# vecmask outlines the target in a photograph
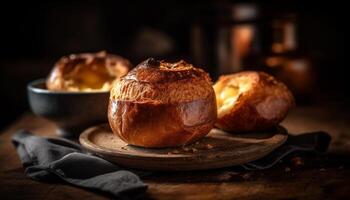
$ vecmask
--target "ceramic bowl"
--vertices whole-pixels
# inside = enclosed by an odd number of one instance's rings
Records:
[[[70,138],[77,138],[81,132],[89,126],[105,122],[107,122],[107,113],[109,98],[109,91],[79,92],[71,92],[51,91],[46,89],[45,79],[41,79],[29,83],[27,87],[28,97],[30,107],[34,114],[45,118],[52,121],[57,124],[58,128],[57,132],[59,136]]]

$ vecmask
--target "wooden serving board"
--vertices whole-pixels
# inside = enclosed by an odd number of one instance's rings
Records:
[[[249,162],[256,160],[265,156],[285,142],[287,138],[287,131],[282,127],[277,127],[274,131],[257,133],[230,134],[218,129],[214,129],[204,138],[197,142],[182,147],[172,148],[153,149],[137,147],[129,145],[123,141],[111,131],[108,124],[105,124],[89,128],[80,135],[79,141],[85,149],[90,152],[105,159],[123,166],[137,169],[178,171],[183,170],[197,170],[219,168],[243,164]]]

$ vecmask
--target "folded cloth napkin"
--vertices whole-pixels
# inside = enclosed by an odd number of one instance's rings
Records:
[[[142,197],[148,186],[142,182],[139,177],[150,173],[147,172],[135,171],[125,171],[120,167],[101,158],[87,154],[83,150],[80,145],[68,140],[60,138],[48,138],[35,136],[26,131],[20,131],[14,135],[12,140],[25,169],[26,175],[36,180],[47,181],[54,181],[63,180],[71,184],[86,188],[107,192],[120,199],[133,199],[137,197]],[[296,136],[289,136],[287,142],[264,158],[248,163],[241,165],[247,170],[253,170],[266,169],[272,167],[282,159],[292,153],[299,152],[308,152],[321,153],[326,151],[331,139],[327,133],[321,132],[314,132]]]
[[[244,169],[249,170],[261,170],[270,168],[279,162],[284,158],[289,155],[293,153],[299,153],[308,152],[317,154],[326,152],[331,141],[331,137],[327,133],[320,131],[316,132],[313,132],[301,134],[296,136],[288,135],[287,141],[281,146],[263,158],[252,162],[241,165]]]
[[[86,154],[78,144],[62,138],[48,138],[35,136],[26,131],[20,131],[13,136],[12,141],[16,148],[25,170],[26,175],[35,180],[48,181],[56,181],[63,180],[71,184],[86,188],[107,192],[119,199],[134,199],[142,196],[147,189],[147,185],[141,181],[139,177],[135,173],[141,176],[146,173],[136,171],[132,172],[124,170],[118,166],[98,157]]]

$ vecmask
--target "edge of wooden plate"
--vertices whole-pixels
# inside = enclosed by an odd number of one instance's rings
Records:
[[[276,129],[276,133],[271,138],[265,139],[261,139],[261,145],[258,147],[254,146],[254,148],[246,147],[238,148],[238,150],[230,152],[224,152],[215,156],[209,157],[207,153],[211,154],[210,150],[191,154],[179,154],[155,155],[149,156],[141,151],[143,150],[150,150],[144,148],[136,147],[133,152],[127,152],[116,149],[105,148],[95,144],[90,140],[90,136],[100,129],[103,130],[109,130],[109,124],[104,124],[88,128],[80,135],[79,140],[81,144],[87,151],[114,163],[127,167],[138,169],[152,170],[173,171],[200,170],[226,167],[244,164],[261,158],[265,156],[283,144],[288,138],[287,132],[284,128],[280,126]],[[257,140],[254,138],[243,138],[242,141],[247,140]],[[214,131],[224,133],[226,132],[216,129]],[[152,149],[152,151],[158,151],[157,149]],[[164,149],[158,149],[160,151],[164,151]],[[234,137],[231,134],[230,137]]]

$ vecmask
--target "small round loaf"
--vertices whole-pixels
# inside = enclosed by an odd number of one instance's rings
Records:
[[[103,51],[96,53],[92,53],[74,54],[62,57],[55,65],[48,77],[46,83],[47,89],[55,91],[109,91],[113,81],[127,74],[131,65],[129,61],[119,56],[107,53]]]
[[[217,127],[230,132],[242,132],[257,131],[269,129],[275,126],[285,118],[289,110],[294,104],[294,100],[293,96],[286,86],[281,82],[277,81],[274,77],[263,72],[246,71],[244,72],[221,76],[214,86],[217,101],[218,111],[218,119],[216,125]]]
[[[200,69],[196,68],[184,61],[180,61],[176,63],[168,63],[150,58],[140,64],[126,75],[126,76],[115,82],[111,90],[108,115],[109,121],[112,131],[129,144],[137,146],[158,148],[179,146],[191,143],[205,136],[213,127],[217,118],[215,94],[211,85],[211,81],[207,73]]]

